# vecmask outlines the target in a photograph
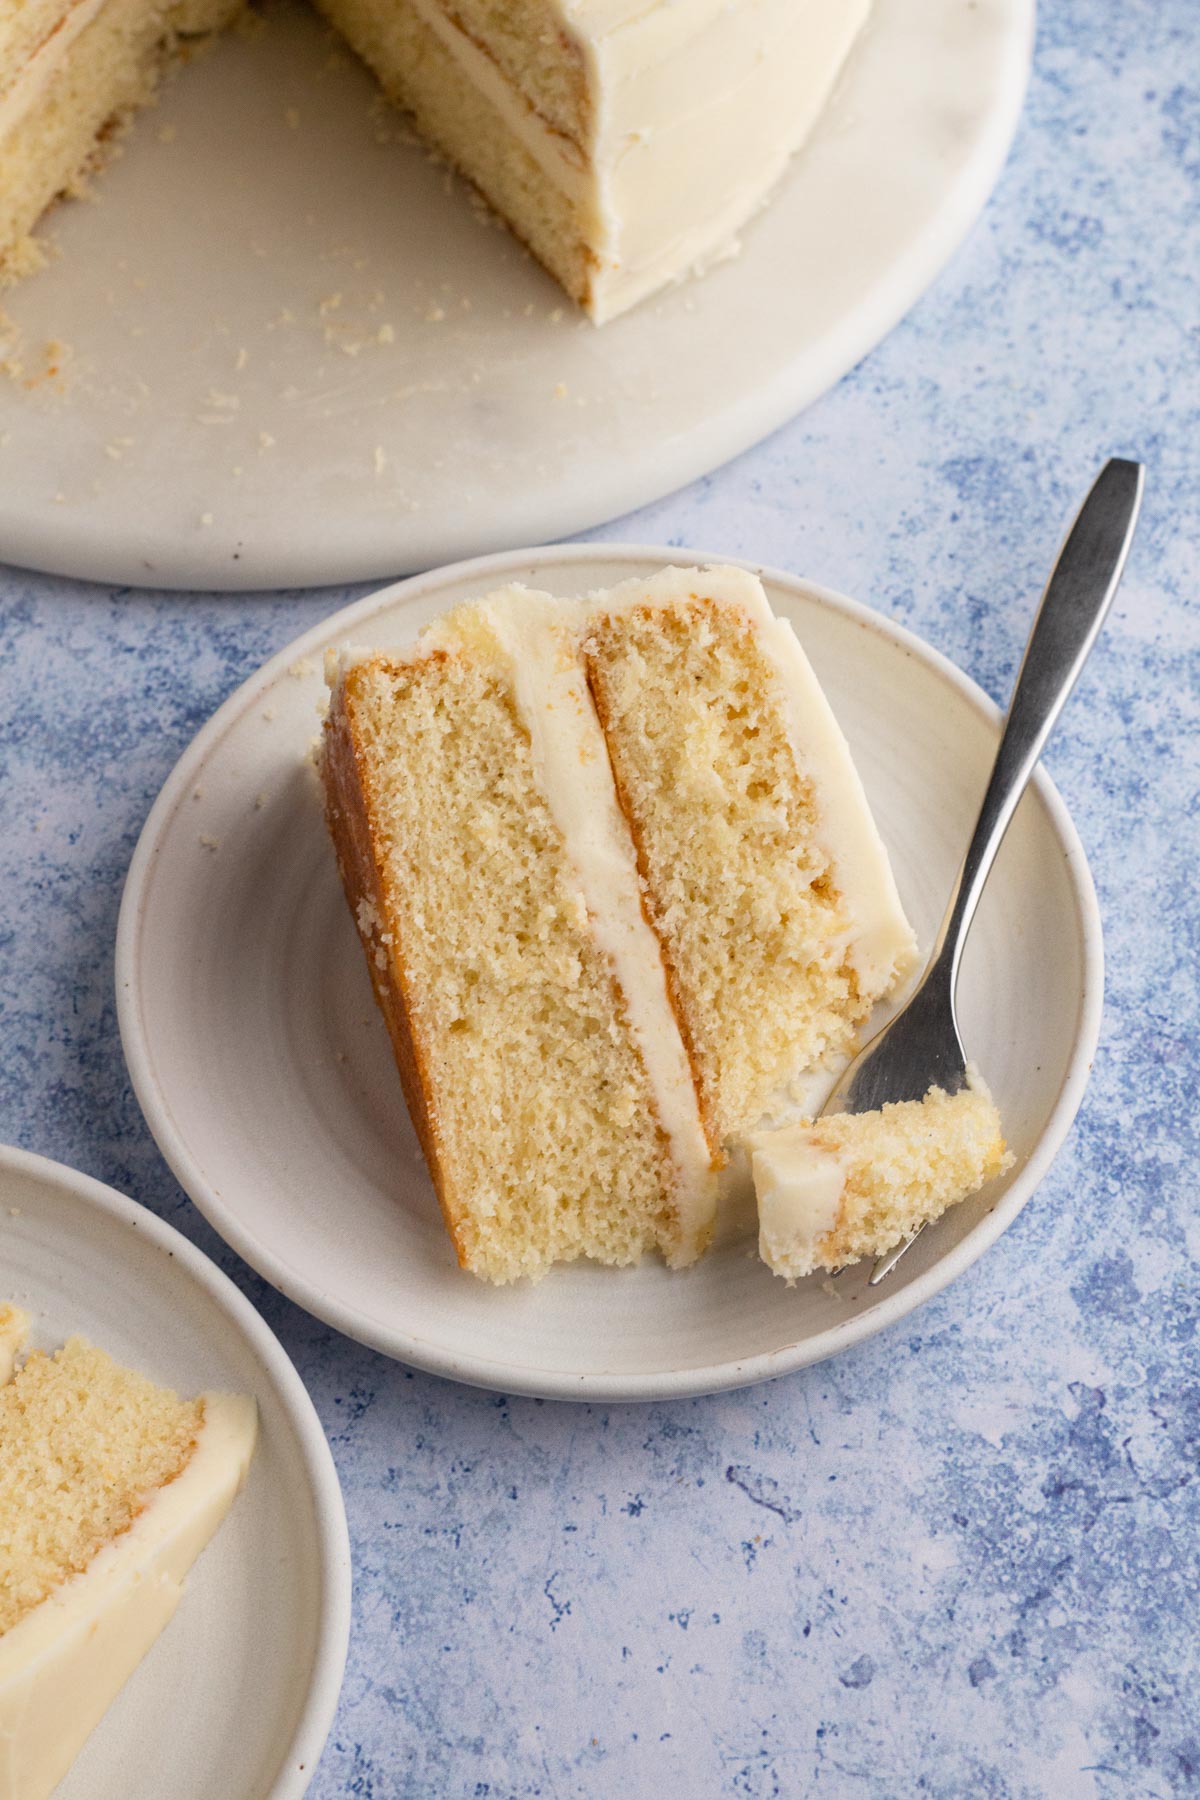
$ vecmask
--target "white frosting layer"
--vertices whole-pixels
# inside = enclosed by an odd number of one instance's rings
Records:
[[[748,1144],[758,1207],[760,1256],[770,1267],[806,1259],[837,1223],[848,1171],[846,1161],[814,1140],[809,1125],[802,1123],[750,1138]]]
[[[0,1641],[0,1800],[44,1800],[67,1771],[85,1741],[176,1608],[187,1571],[220,1524],[245,1480],[257,1436],[257,1410],[253,1399],[223,1394],[204,1395],[205,1419],[196,1447],[181,1475],[158,1491],[129,1530],[99,1553],[86,1569],[29,1612]]]
[[[673,1261],[690,1261],[707,1246],[715,1214],[717,1183],[703,1129],[689,1063],[669,995],[660,947],[643,911],[633,845],[617,800],[605,744],[575,645],[582,608],[515,585],[490,596],[475,610],[509,660],[517,708],[529,734],[534,771],[579,882],[592,934],[612,966],[676,1169],[681,1245]],[[441,641],[436,631],[424,642]]]
[[[4,1385],[12,1378],[16,1353],[21,1347],[27,1334],[29,1323],[28,1315],[21,1309],[12,1305],[2,1304],[0,1308],[0,1385]]]

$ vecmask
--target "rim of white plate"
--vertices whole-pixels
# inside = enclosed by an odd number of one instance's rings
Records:
[[[934,668],[989,724],[998,725],[1002,712],[980,686],[916,634],[847,596],[768,565],[684,547],[598,543],[538,546],[465,560],[388,585],[322,620],[269,659],[219,707],[179,758],[146,819],[127,874],[118,923],[115,972],[119,1029],[132,1084],[152,1135],[178,1181],[219,1234],[260,1274],[315,1317],[396,1360],[446,1378],[511,1394],[612,1402],[688,1397],[750,1385],[814,1364],[868,1339],[925,1303],[965,1271],[1007,1229],[1037,1188],[1065,1139],[1083,1097],[1099,1037],[1104,985],[1102,922],[1086,854],[1065,804],[1046,771],[1039,765],[1031,782],[1062,845],[1076,906],[1084,971],[1074,1049],[1046,1125],[1028,1161],[996,1205],[928,1270],[857,1315],[793,1346],[700,1367],[626,1375],[558,1373],[451,1350],[398,1329],[366,1328],[351,1306],[288,1266],[208,1184],[175,1123],[147,1045],[141,1000],[139,941],[149,878],[166,825],[196,786],[196,771],[224,735],[293,663],[322,650],[331,636],[352,640],[355,628],[387,604],[411,600],[463,578],[479,579],[481,592],[519,571],[527,576],[542,563],[626,562],[632,565],[734,566],[828,606]]]
[[[209,1257],[174,1227],[137,1202],[98,1179],[48,1157],[14,1146],[0,1143],[0,1172],[11,1171],[68,1192],[163,1250],[197,1282],[247,1340],[270,1375],[299,1439],[302,1458],[313,1491],[321,1562],[321,1628],[308,1695],[279,1772],[264,1800],[300,1800],[308,1789],[330,1733],[342,1687],[350,1637],[352,1582],[350,1546],[344,1499],[330,1449],[310,1394],[283,1346],[253,1304]]]

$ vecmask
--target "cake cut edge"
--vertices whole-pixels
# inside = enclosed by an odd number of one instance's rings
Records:
[[[469,1248],[461,1226],[460,1210],[450,1190],[438,1122],[428,1099],[429,1057],[419,1038],[402,956],[381,940],[388,908],[380,874],[379,836],[362,780],[359,744],[351,715],[349,692],[355,669],[372,659],[374,652],[327,653],[325,673],[331,696],[316,754],[316,766],[323,785],[326,824],[333,844],[346,899],[364,951],[375,1000],[385,1022],[409,1115],[414,1126],[444,1221],[461,1266],[465,1266]]]

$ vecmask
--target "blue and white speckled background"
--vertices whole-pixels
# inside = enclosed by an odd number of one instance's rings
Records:
[[[329,1432],[345,1490],[356,1565],[354,1635],[339,1716],[312,1792],[324,1797],[827,1796],[1158,1797],[1200,1794],[1200,1517],[1196,1174],[1200,565],[1200,10],[1194,0],[1045,0],[1030,102],[1013,158],[980,227],[911,318],[831,395],[766,445],[692,489],[596,536],[700,546],[781,564],[869,601],[928,637],[1002,698],[1062,525],[1105,451],[1145,458],[1148,504],[1117,611],[1048,759],[1091,855],[1105,918],[1109,974],[1102,1049],[1075,1133],[1036,1199],[985,1261],[909,1322],[834,1363],[741,1395],[624,1410],[509,1401],[408,1373],[319,1326],[252,1277],[175,1187],[146,1132],[123,1069],[112,998],[112,948],[122,877],[150,801],[195,728],[259,661],[350,596],[158,597],[0,571],[0,1136],[86,1169],[169,1217],[253,1295],[297,1362]]]

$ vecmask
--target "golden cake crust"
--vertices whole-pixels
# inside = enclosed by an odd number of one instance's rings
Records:
[[[350,668],[334,694],[324,728],[321,763],[327,825],[333,842],[344,890],[364,951],[375,995],[387,1027],[408,1108],[460,1266],[467,1267],[467,1248],[456,1207],[451,1199],[436,1113],[430,1103],[429,1060],[409,1002],[404,958],[396,933],[390,932],[391,944],[384,944],[372,923],[390,918],[379,870],[381,836],[360,776],[361,748],[353,717],[357,670]],[[430,655],[441,661],[449,660],[445,652],[435,651]]]

